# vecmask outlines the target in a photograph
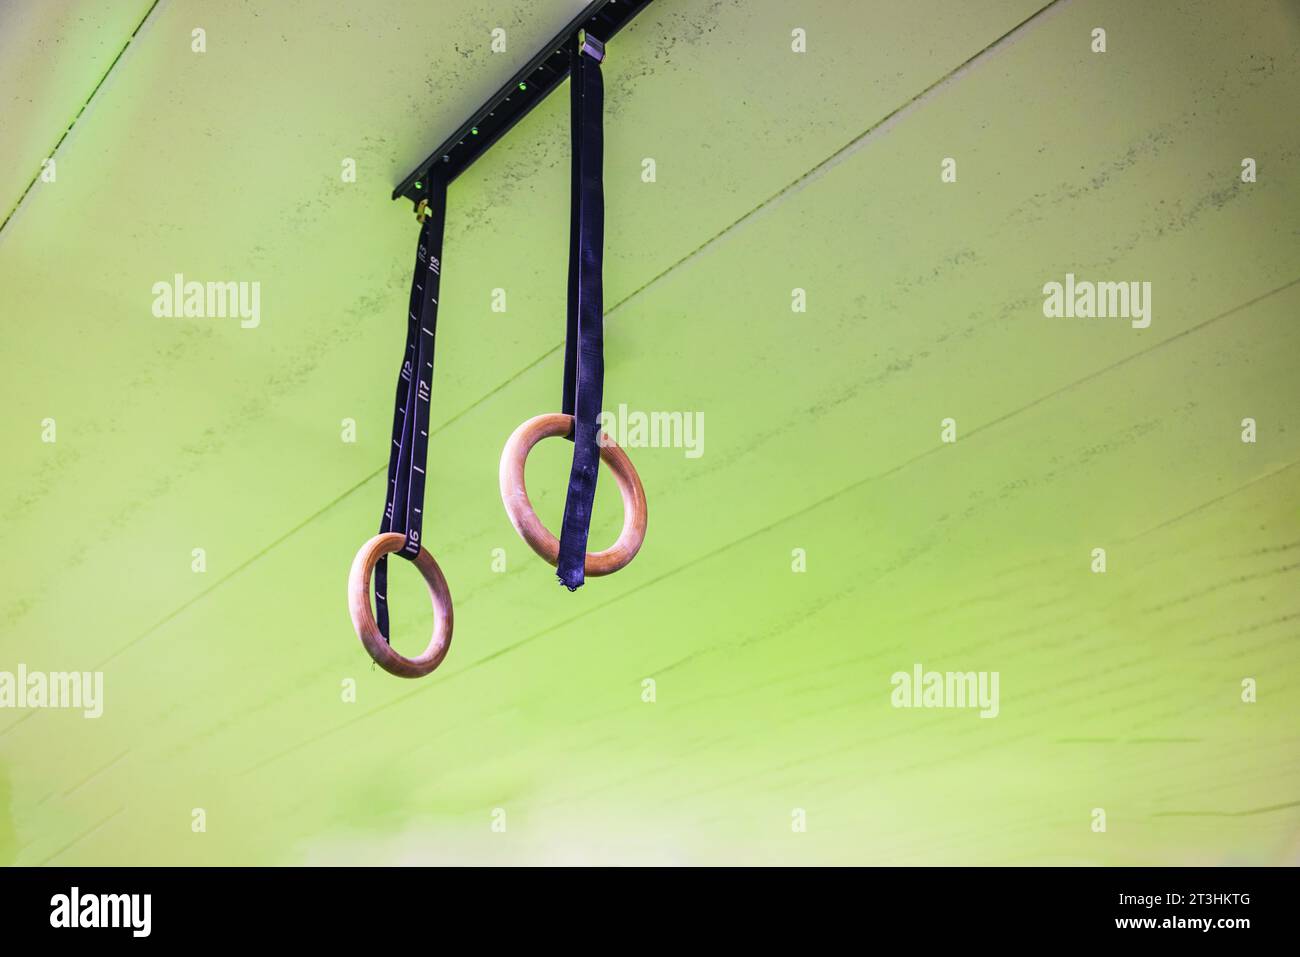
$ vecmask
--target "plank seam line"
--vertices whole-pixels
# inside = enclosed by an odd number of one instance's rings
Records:
[[[155,0],[141,19],[78,110],[76,114],[55,143],[53,148],[47,155],[47,159],[53,159],[60,147],[88,108],[123,56],[161,1]],[[41,176],[39,170],[34,175],[0,224],[0,235],[7,226]]]
[[[1223,811],[1168,811],[1155,813],[1151,817],[1245,817],[1285,810],[1300,808],[1300,800],[1287,803],[1233,812]]]
[[[83,841],[102,828],[121,813],[126,808],[120,807],[105,818],[51,854],[40,862],[38,866],[48,865],[52,860]]]
[[[221,586],[235,577],[342,501],[383,473],[383,468],[356,483],[261,549],[209,586],[188,599],[169,614],[160,619],[139,635],[101,661],[93,670],[102,670],[104,666],[197,603]]]
[[[934,447],[882,473],[859,480],[799,510],[713,550],[632,589],[604,604],[580,613],[482,658],[447,676],[444,681],[451,680],[583,617],[604,609],[608,606],[769,531],[788,521],[815,510],[839,497],[873,482],[887,477],[938,451],[941,447]],[[974,428],[967,436],[974,435],[993,427],[1022,412],[1108,372],[1138,357],[1155,351],[1170,343],[1300,284],[1298,278],[1284,285],[1215,316],[1172,337],[1078,380],[1003,416]],[[310,739],[257,763],[242,773],[247,774],[276,761],[300,747],[304,747],[352,724],[366,719],[394,705],[402,703],[425,689],[416,689],[359,716],[346,724],[329,729]],[[151,632],[146,632],[133,641],[132,646]],[[310,522],[310,518],[299,524],[299,529]],[[256,560],[251,558],[241,569]]]
[[[818,180],[873,141],[887,133],[900,122],[961,79],[979,64],[1019,40],[1030,25],[1046,17],[1056,7],[1063,7],[1070,0],[1052,0],[1045,5],[874,123],[847,143],[760,203],[619,301],[610,311],[611,313],[659,282],[676,269],[697,258],[723,238],[776,205],[782,200]]]
[[[441,682],[422,687],[390,700],[342,724],[334,726],[256,763],[239,775],[246,775],[277,761],[298,749],[309,746],[337,732],[350,727],[396,705],[404,703],[421,692],[455,679],[588,615],[600,612],[616,603],[772,530],[870,484],[891,476],[942,450],[945,446],[935,446],[883,472],[860,479],[800,509],[714,549],[631,589],[600,605],[588,609],[483,657],[444,677]],[[1136,358],[1150,354],[1188,335],[1300,284],[1298,278],[1246,302],[1227,310],[1184,331],[1079,379],[1002,416],[976,427],[967,433],[968,437],[988,430],[1023,412],[1124,365]],[[1292,463],[1247,483],[1232,494],[1299,463]]]
[[[1053,0],[1033,13],[998,38],[881,118],[851,140],[683,256],[619,300],[605,312],[605,320],[609,319],[627,304],[669,276],[673,272],[698,258],[742,226],[821,177],[914,111],[971,70],[981,61],[1014,42],[1029,25],[1068,0]],[[559,343],[478,399],[440,424],[434,434],[440,432],[531,371],[563,348],[563,343]]]
[[[615,303],[605,314],[607,320],[626,304],[669,275],[673,271],[699,256],[734,230],[767,208],[819,178],[865,144],[866,140],[916,109],[926,100],[967,72],[979,62],[1014,40],[1018,34],[1053,8],[1070,0],[1051,1],[891,112],[850,141],[660,273]],[[105,660],[110,661],[245,569],[311,522],[371,481],[385,473],[386,466],[375,470],[290,530],[256,553],[228,574],[197,594]],[[436,436],[547,360],[563,347],[559,343],[472,403],[439,424],[429,437]]]

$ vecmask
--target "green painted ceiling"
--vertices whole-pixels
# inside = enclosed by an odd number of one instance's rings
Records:
[[[497,457],[511,429],[559,402],[568,225],[567,97],[552,96],[451,187],[424,536],[450,581],[457,617],[451,656],[431,678],[405,683],[371,667],[348,622],[344,585],[353,554],[377,526],[416,224],[392,186],[576,12],[582,2],[21,3],[0,8],[0,204],[13,213],[0,235],[3,382],[0,669],[103,670],[104,715],[0,709],[0,862],[29,864],[374,862],[1277,863],[1299,861],[1300,383],[1300,126],[1300,12],[1293,2],[1034,0],[863,2],[658,0],[612,43],[606,67],[606,407],[703,413],[705,453],[632,448],[651,506],[646,546],[628,569],[568,594],[511,530],[497,495]],[[1044,318],[1042,286],[1065,275],[1152,283],[1152,323]],[[890,707],[891,674],[925,668],[1000,672],[1000,715]],[[154,317],[152,284],[186,279],[260,282],[262,322]],[[552,441],[533,453],[529,491],[553,529],[562,510],[567,445]],[[396,647],[422,648],[431,614],[413,569],[395,571]],[[592,541],[611,542],[620,523],[617,492],[603,475]],[[53,150],[57,180],[31,182]],[[957,159],[957,183],[940,182],[943,158]],[[1258,182],[1241,182],[1242,158],[1257,160]],[[1093,28],[1107,29],[1107,53],[1090,51]],[[1240,701],[1245,677],[1258,680],[1257,703]],[[1258,442],[1240,441],[1245,417],[1258,421]]]

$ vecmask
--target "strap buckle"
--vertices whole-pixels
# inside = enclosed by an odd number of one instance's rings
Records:
[[[580,54],[584,54],[590,57],[598,63],[603,62],[605,55],[605,45],[602,41],[591,35],[588,31],[584,31],[582,42],[579,49]]]

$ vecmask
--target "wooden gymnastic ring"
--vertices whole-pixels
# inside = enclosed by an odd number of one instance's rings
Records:
[[[570,435],[573,419],[569,414],[551,413],[537,416],[521,424],[508,439],[502,454],[499,477],[502,500],[511,522],[524,541],[541,557],[554,567],[558,563],[559,541],[540,521],[529,499],[525,484],[525,462],[532,447],[543,438]],[[584,575],[593,577],[611,574],[628,564],[635,556],[643,543],[647,522],[647,507],[645,493],[638,475],[626,453],[605,434],[601,433],[600,457],[611,470],[619,487],[624,507],[624,521],[621,533],[614,545],[600,552],[586,552],[584,564]]]
[[[429,552],[422,547],[413,563],[423,576],[432,599],[434,614],[433,632],[426,650],[416,658],[408,658],[395,651],[381,633],[372,612],[370,598],[371,575],[379,557],[398,552],[405,544],[405,535],[398,533],[381,533],[368,540],[356,555],[349,574],[348,595],[350,616],[360,641],[375,662],[386,671],[398,677],[415,678],[425,675],[437,668],[448,652],[452,636],[453,620],[452,602],[447,583],[438,565]]]

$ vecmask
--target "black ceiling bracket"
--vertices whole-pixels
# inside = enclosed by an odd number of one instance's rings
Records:
[[[405,178],[392,194],[394,200],[405,197],[417,205],[427,194],[427,178],[437,174],[449,184],[560,84],[569,73],[572,49],[584,47],[595,59],[604,59],[604,44],[649,4],[652,0],[594,0],[445,141]]]

